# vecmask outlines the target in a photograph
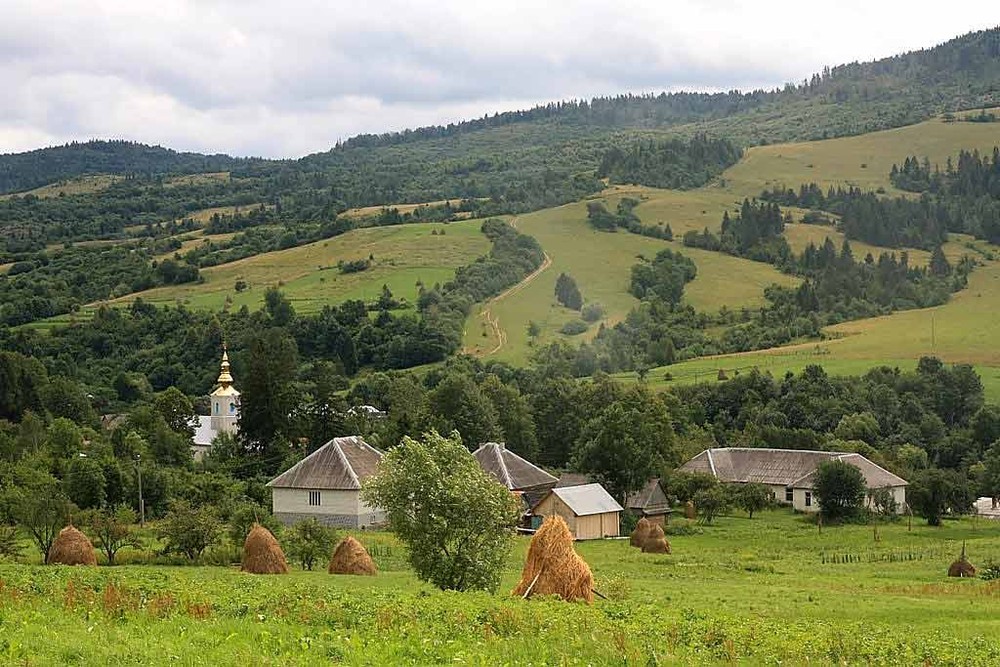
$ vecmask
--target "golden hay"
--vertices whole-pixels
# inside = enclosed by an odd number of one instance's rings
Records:
[[[270,531],[258,523],[254,523],[246,539],[244,546],[241,570],[253,574],[288,574],[288,568],[285,556],[278,542]]]
[[[653,524],[642,545],[642,552],[648,553],[671,554],[671,548],[668,541],[666,540],[663,528],[657,524]]]
[[[689,500],[685,505],[685,517],[689,520],[693,520],[697,517],[697,513],[696,508],[693,501]]]
[[[953,562],[950,566],[948,572],[948,577],[970,578],[976,576],[976,569],[971,562],[967,559],[965,543],[963,543],[962,551],[959,559]]]
[[[54,564],[97,566],[97,560],[93,545],[85,535],[70,524],[62,529],[52,544],[48,554],[48,564]]]
[[[346,536],[337,546],[329,563],[328,572],[332,574],[365,575],[373,576],[377,573],[376,565],[363,545],[352,536]]]
[[[568,601],[581,599],[589,604],[593,602],[593,576],[588,565],[573,549],[573,538],[566,523],[561,517],[553,516],[546,519],[531,541],[520,581],[512,594],[526,597],[533,595],[557,595]]]
[[[652,523],[644,517],[638,520],[638,522],[630,537],[630,546],[638,547],[641,548],[646,540],[652,528]]]

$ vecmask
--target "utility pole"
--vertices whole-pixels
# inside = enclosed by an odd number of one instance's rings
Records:
[[[145,521],[144,512],[144,502],[142,489],[141,466],[141,455],[137,454],[136,457],[135,463],[138,479],[138,486],[140,526],[144,526]]]

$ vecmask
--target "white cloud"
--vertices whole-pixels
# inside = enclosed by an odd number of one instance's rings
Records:
[[[772,86],[806,77],[824,65],[875,58],[935,44],[970,30],[989,27],[996,14],[992,2],[965,2],[961,12],[942,12],[936,3],[849,1],[816,9],[802,2],[735,0],[646,0],[543,3],[514,0],[491,4],[454,0],[421,7],[412,2],[269,2],[217,0],[46,2],[7,0],[0,28],[0,76],[6,91],[0,102],[0,151],[22,150],[47,143],[96,137],[122,137],[189,150],[275,156],[295,156],[328,148],[334,142],[360,132],[378,132],[456,120],[552,100],[678,88],[721,89]]]

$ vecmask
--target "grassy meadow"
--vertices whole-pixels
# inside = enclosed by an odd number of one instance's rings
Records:
[[[246,305],[254,309],[262,304],[265,291],[270,287],[279,287],[300,312],[316,312],[324,305],[350,299],[371,300],[378,297],[385,283],[395,295],[414,301],[418,292],[417,281],[430,285],[451,279],[455,269],[488,252],[490,243],[481,232],[478,220],[449,224],[431,223],[357,229],[336,237],[285,250],[255,256],[202,270],[203,283],[163,287],[129,295],[110,303],[115,304],[128,303],[139,297],[154,303],[183,303],[189,307],[216,310],[228,305],[237,308]],[[374,256],[373,267],[358,273],[340,274],[337,262],[364,259]],[[234,288],[237,280],[246,281],[248,288],[238,293]]]
[[[594,571],[596,588],[608,598],[590,606],[551,599],[520,600],[507,594],[518,578],[529,539],[519,537],[497,594],[442,592],[419,582],[405,564],[405,552],[388,534],[359,534],[373,550],[381,571],[375,578],[338,576],[295,569],[289,576],[245,576],[232,567],[181,567],[130,565],[94,569],[0,564],[0,655],[7,664],[296,664],[530,664],[591,665],[753,664],[992,665],[1000,661],[999,581],[947,579],[945,572],[966,541],[970,560],[979,567],[1000,556],[1000,524],[983,520],[946,521],[944,528],[930,528],[915,520],[910,532],[905,521],[878,527],[878,542],[871,526],[826,527],[822,530],[789,510],[774,510],[749,520],[741,513],[719,518],[711,527],[675,520],[686,534],[669,536],[673,555],[642,554],[622,539],[577,543],[577,549]]]

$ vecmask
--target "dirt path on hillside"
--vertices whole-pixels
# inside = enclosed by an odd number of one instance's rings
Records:
[[[484,304],[483,309],[480,313],[492,330],[497,341],[497,345],[491,350],[480,354],[482,356],[492,355],[501,350],[507,341],[507,334],[501,326],[499,320],[492,312],[492,307],[512,295],[520,292],[551,266],[552,262],[548,253],[543,250],[543,262],[538,268],[515,285],[489,300]],[[517,228],[518,218],[513,218],[510,223],[513,228]]]

